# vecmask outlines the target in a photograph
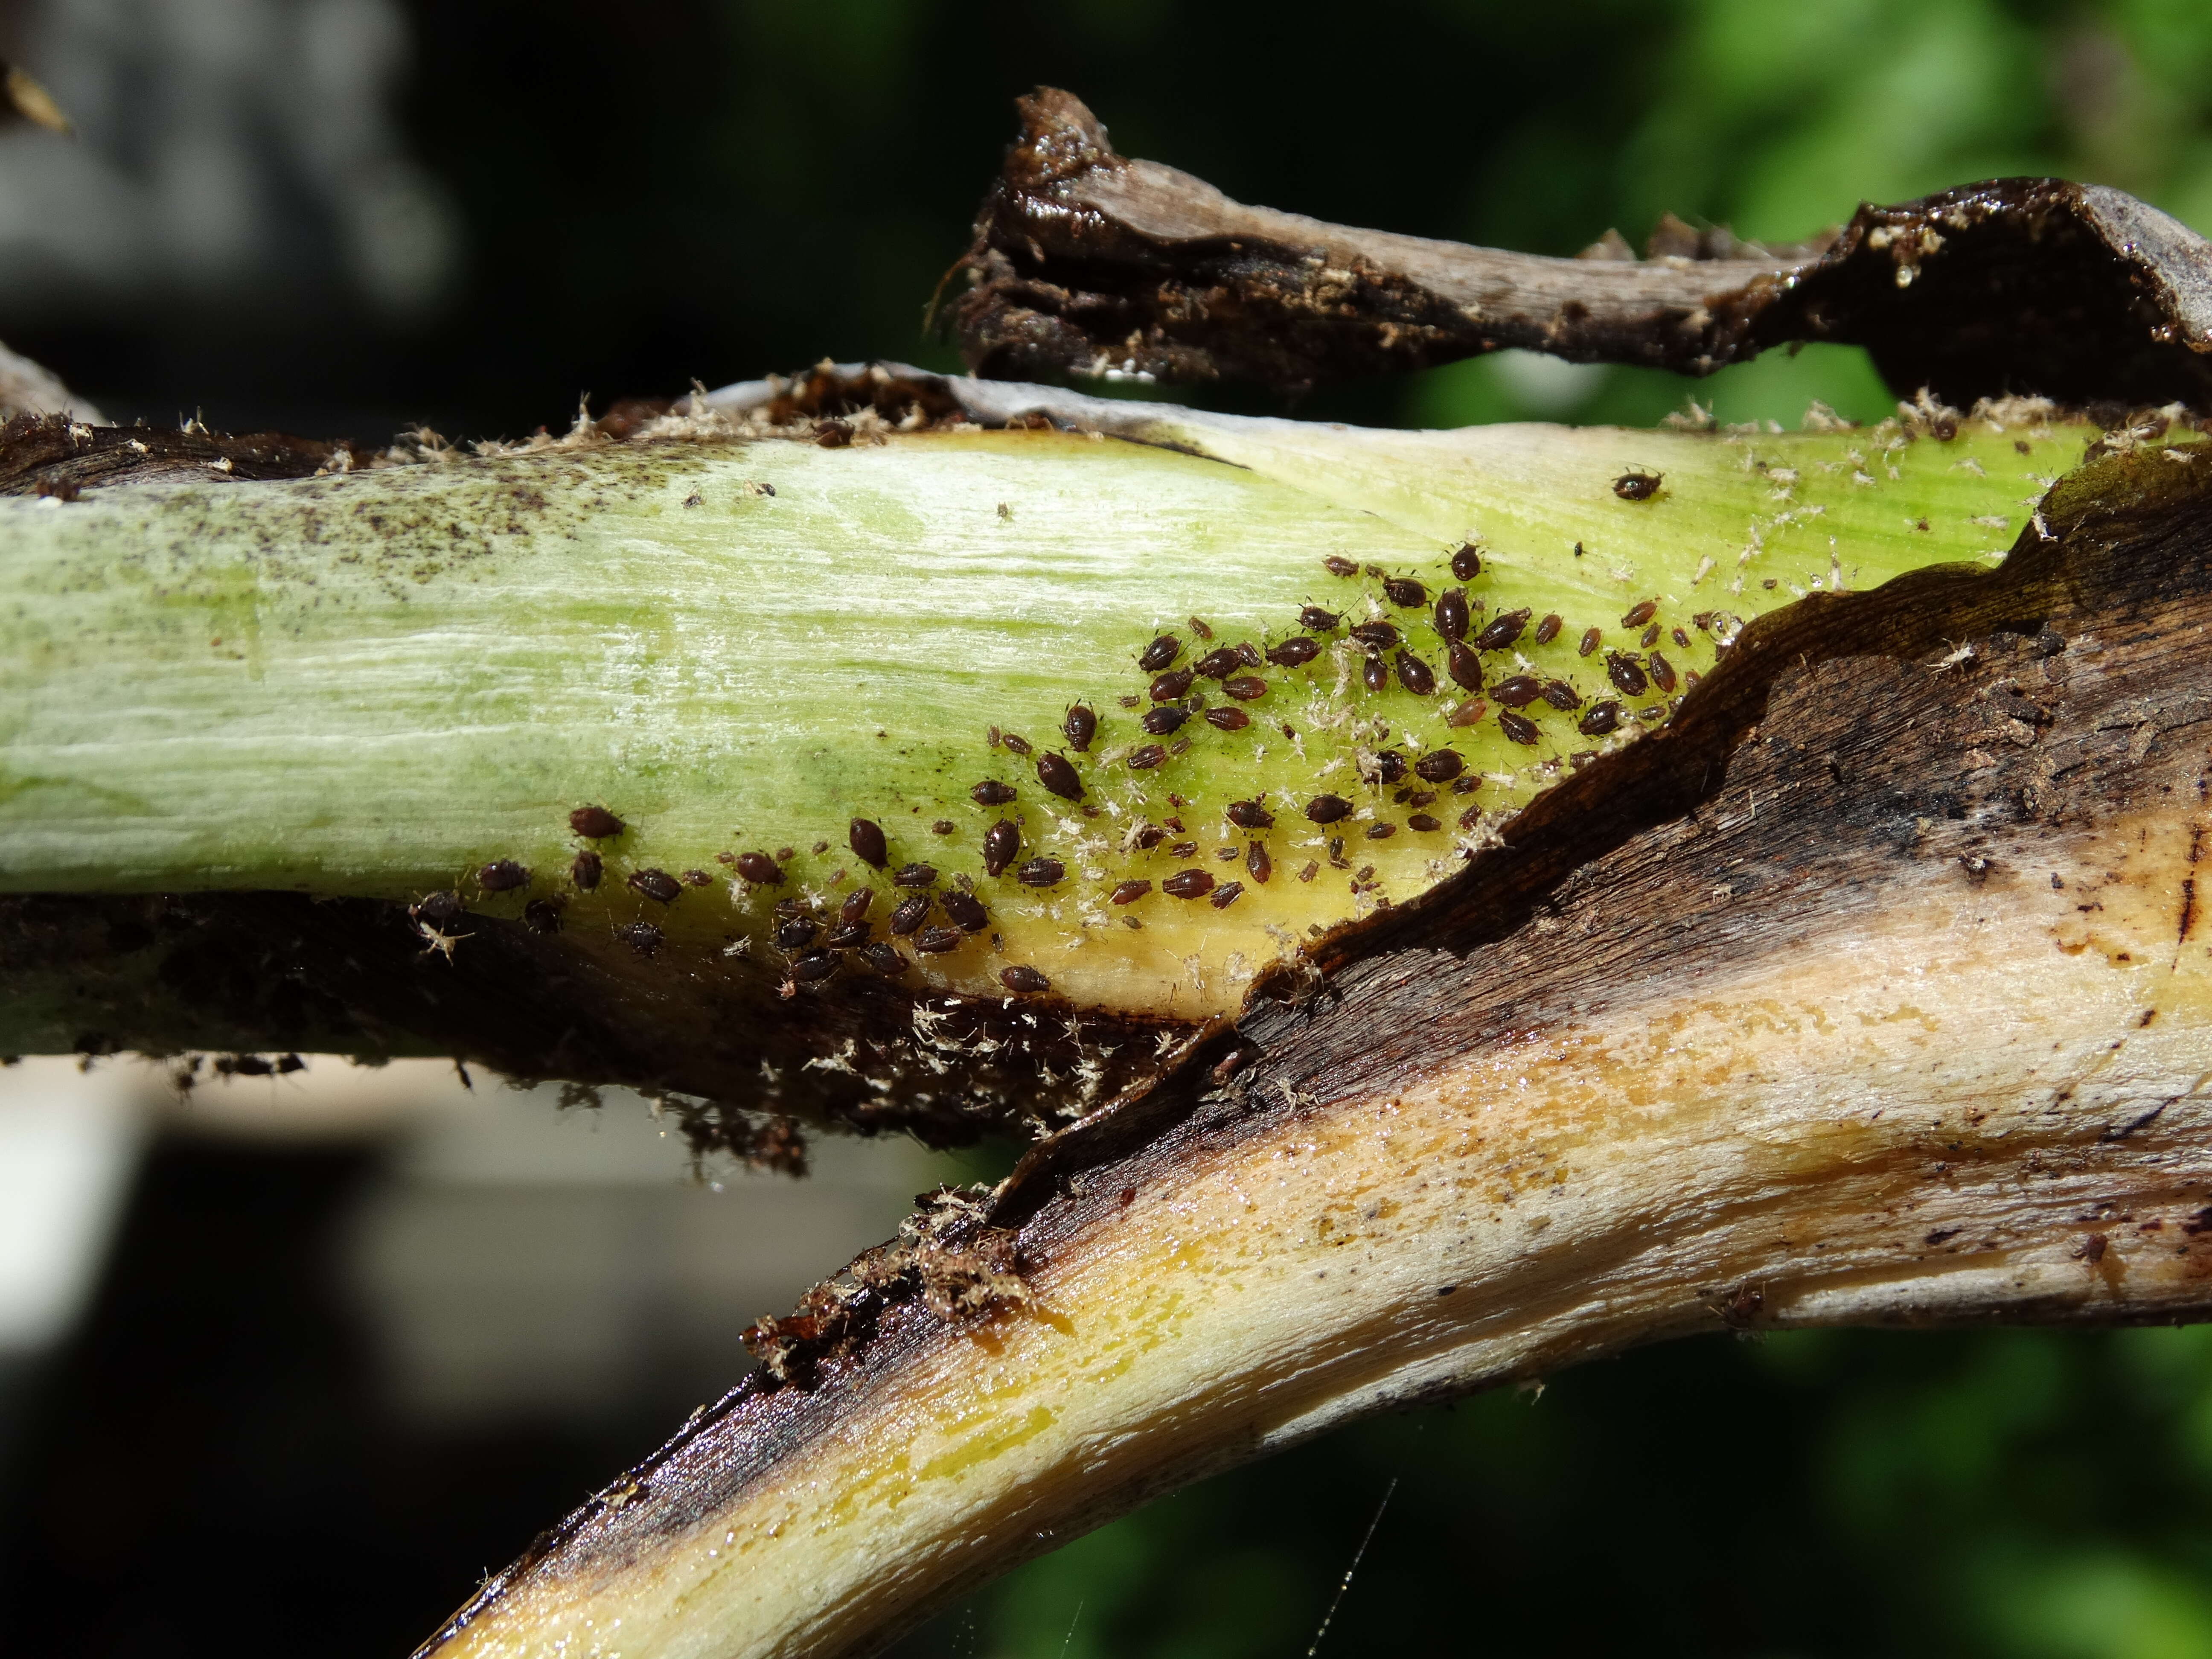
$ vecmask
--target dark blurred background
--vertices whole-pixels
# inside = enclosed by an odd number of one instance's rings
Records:
[[[1031,84],[1064,84],[1091,101],[1125,152],[1176,163],[1248,199],[1352,222],[1565,254],[1614,227],[1639,243],[1662,211],[1789,239],[1881,200],[1998,173],[2051,172],[2119,185],[2212,229],[2212,2],[2178,0],[1579,0],[1198,7],[1152,0],[491,4],[480,0],[0,0],[0,51],[48,86],[79,133],[0,132],[0,335],[119,417],[378,439],[422,422],[456,436],[517,435],[617,398],[873,355],[955,365],[920,323]],[[544,1525],[738,1375],[738,1328],[881,1236],[927,1182],[994,1173],[1006,1148],[956,1165],[896,1143],[830,1145],[809,1187],[689,1164],[635,1098],[580,1111],[421,1066],[210,1083],[179,1098],[154,1068],[33,1062],[0,1073],[0,1652],[46,1655],[399,1655]],[[2189,1329],[2091,1335],[1819,1334],[1688,1342],[1563,1375],[1538,1399],[1507,1394],[1375,1423],[1161,1503],[1021,1571],[909,1639],[903,1656],[1303,1655],[1386,1491],[1398,1482],[1322,1652],[2020,1655],[2036,1659],[2212,1659],[2212,1340]],[[1435,425],[1513,417],[1651,422],[1693,394],[1726,419],[1796,420],[1812,397],[1866,416],[1887,399],[1856,352],[1814,348],[1692,383],[1516,355],[1312,398],[1298,413]]]

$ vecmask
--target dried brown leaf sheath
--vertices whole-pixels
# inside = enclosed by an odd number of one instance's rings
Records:
[[[1995,574],[1923,573],[1869,593],[1817,599],[1760,623],[1670,730],[1565,784],[1435,897],[1357,935],[1320,991],[1288,984],[1145,1100],[1045,1142],[983,1213],[939,1214],[890,1272],[861,1266],[830,1317],[777,1347],[777,1371],[743,1386],[488,1585],[426,1653],[862,1654],[963,1588],[1169,1486],[1380,1407],[1434,1398],[1652,1340],[1717,1326],[2019,1320],[2114,1322],[2200,1316],[2212,1303],[2212,951],[2196,888],[2211,796],[2212,488],[2191,465],[2146,447],[2076,473]],[[975,1261],[1011,1265],[1022,1292],[949,1320],[930,1305],[934,1250],[957,1278]]]
[[[1341,226],[1235,202],[1188,173],[1115,153],[1097,118],[1073,95],[1048,88],[1020,100],[1024,130],[980,211],[957,317],[967,361],[981,375],[1024,380],[1068,374],[1194,381],[1243,379],[1290,392],[1358,375],[1426,367],[1504,347],[1534,349],[1578,361],[1636,362],[1700,374],[1790,340],[1863,343],[1900,396],[1926,386],[1953,404],[2027,390],[2068,401],[2203,402],[2212,386],[2212,271],[2201,240],[2171,218],[2116,191],[2051,179],[1993,180],[1893,207],[1864,206],[1846,227],[1802,246],[1769,249],[1720,234],[1679,237],[1680,249],[1637,262],[1615,237],[1598,258],[1547,258]]]

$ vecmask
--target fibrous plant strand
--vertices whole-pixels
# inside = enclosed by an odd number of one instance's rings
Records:
[[[85,960],[86,925],[18,901],[3,1049],[257,1048],[451,1053],[580,1081],[620,1081],[956,1137],[985,1123],[1064,1124],[1147,1082],[1187,1039],[1237,1013],[1255,982],[1450,877],[1544,793],[1666,723],[1759,615],[1936,563],[1992,564],[2057,476],[2107,428],[2029,400],[1958,412],[1928,402],[1870,428],[1391,432],[1228,417],[858,367],[780,390],[732,388],[615,441],[588,423],[564,440],[461,453],[425,439],[380,457],[346,447],[17,422],[14,476],[0,584],[10,724],[0,757],[0,889],[102,900],[125,948]],[[289,961],[285,997],[219,960],[257,949]],[[2171,447],[2196,441],[2172,412],[2126,429]],[[240,483],[248,467],[313,475]]]

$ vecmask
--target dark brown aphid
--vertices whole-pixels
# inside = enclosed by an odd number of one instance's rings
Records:
[[[1321,866],[1317,860],[1310,860],[1300,871],[1297,878],[1303,884],[1310,884],[1318,873]]]
[[[1398,783],[1406,776],[1407,769],[1405,758],[1401,752],[1394,749],[1382,751],[1376,757],[1378,781],[1386,787]]]
[[[1188,900],[1203,896],[1213,890],[1215,881],[1212,874],[1201,869],[1194,868],[1180,871],[1164,879],[1161,884],[1162,891],[1171,896]]]
[[[1369,691],[1381,692],[1388,689],[1389,678],[1388,665],[1381,655],[1374,654],[1363,659],[1361,672],[1363,684]]]
[[[635,922],[617,926],[614,930],[615,937],[644,957],[652,957],[662,942],[664,936],[660,929],[649,923]]]
[[[602,839],[617,836],[623,833],[626,827],[623,821],[605,807],[598,805],[586,805],[574,810],[569,815],[568,821],[573,833],[586,839]]]
[[[1391,838],[1396,833],[1396,824],[1387,820],[1371,824],[1365,832],[1366,839],[1382,840]]]
[[[1179,858],[1194,857],[1197,853],[1197,842],[1194,840],[1184,840],[1171,844],[1168,849],[1170,856]]]
[[[837,964],[837,957],[832,952],[824,951],[800,957],[789,963],[787,971],[791,981],[799,983],[817,983],[827,979],[835,973]]]
[[[903,973],[908,966],[905,957],[888,943],[879,942],[865,946],[860,952],[861,957],[872,970],[886,976],[896,976]]]
[[[499,860],[484,865],[478,872],[477,878],[480,888],[488,892],[506,891],[526,886],[529,879],[528,871],[512,860]]]
[[[1225,809],[1225,816],[1233,825],[1248,830],[1260,830],[1272,827],[1275,820],[1258,799],[1231,802]]]
[[[1038,758],[1036,770],[1040,782],[1051,793],[1070,800],[1079,800],[1084,798],[1085,787],[1076,769],[1063,756],[1057,753],[1048,753]]]
[[[1164,839],[1166,831],[1160,826],[1146,823],[1135,831],[1134,842],[1137,847],[1146,851],[1158,847]]]
[[[1336,795],[1324,793],[1315,798],[1304,811],[1310,821],[1318,823],[1328,823],[1339,821],[1348,816],[1352,809],[1349,802]]]
[[[627,886],[641,895],[663,904],[672,903],[681,894],[682,887],[676,878],[659,869],[648,868],[637,871],[628,878]]]
[[[524,921],[532,931],[543,934],[556,933],[560,929],[562,905],[560,900],[542,898],[531,901],[524,908]]]
[[[1662,693],[1672,694],[1676,689],[1678,682],[1676,673],[1672,665],[1658,651],[1650,652],[1646,659],[1650,678]]]
[[[1240,896],[1243,890],[1241,883],[1232,881],[1222,885],[1212,893],[1210,901],[1212,906],[1217,909],[1225,909]]]
[[[1454,576],[1462,581],[1472,580],[1480,573],[1481,562],[1478,550],[1472,544],[1463,545],[1452,556],[1450,565]]]
[[[787,951],[800,951],[811,945],[819,931],[818,925],[811,917],[797,915],[784,920],[775,930],[775,939],[779,947]]]
[[[1494,700],[1507,708],[1517,710],[1524,708],[1542,694],[1541,682],[1529,675],[1515,675],[1495,684],[1489,693]]]
[[[1270,880],[1272,874],[1272,861],[1264,845],[1256,842],[1250,844],[1248,849],[1245,863],[1248,872],[1255,882],[1264,884]]]
[[[1306,605],[1301,609],[1298,619],[1300,626],[1312,632],[1326,633],[1334,631],[1341,623],[1341,615],[1314,605]]]
[[[1463,642],[1453,641],[1447,653],[1447,670],[1453,681],[1470,692],[1480,692],[1482,688],[1482,674],[1479,656]]]
[[[1434,627],[1440,636],[1449,642],[1464,640],[1470,624],[1471,613],[1464,591],[1457,588],[1446,589],[1438,596],[1434,611]]]
[[[971,894],[955,888],[947,890],[941,897],[942,907],[950,921],[963,932],[975,933],[983,931],[988,926],[988,915],[985,906]]]
[[[1140,655],[1138,665],[1142,672],[1155,673],[1169,666],[1181,653],[1182,642],[1176,635],[1164,635],[1155,638]]]
[[[1025,757],[1032,754],[1032,746],[1026,738],[1018,734],[1009,732],[1004,734],[1001,739],[1005,747],[1016,755]]]
[[[1437,750],[1423,756],[1414,765],[1414,772],[1425,781],[1438,784],[1459,776],[1465,766],[1464,759],[1456,750],[1447,748]]]
[[[851,820],[848,828],[848,845],[854,854],[869,866],[880,869],[887,863],[888,851],[885,836],[880,826],[871,820],[856,817]],[[998,787],[1003,786],[978,786],[979,792],[984,787]]]
[[[1431,833],[1441,830],[1443,826],[1437,819],[1426,813],[1417,813],[1408,817],[1407,828],[1419,833]]]
[[[1150,684],[1149,695],[1153,702],[1173,702],[1188,694],[1194,678],[1192,669],[1186,668],[1160,674]]]
[[[1596,703],[1577,721],[1577,730],[1583,735],[1595,738],[1610,734],[1616,730],[1620,723],[1621,710],[1618,702],[1608,700]]]
[[[1395,659],[1400,682],[1407,692],[1419,696],[1428,696],[1434,693],[1436,684],[1433,672],[1427,663],[1407,651],[1400,650]]]
[[[1644,671],[1632,659],[1621,653],[1613,653],[1607,655],[1607,676],[1615,687],[1627,696],[1635,696],[1644,695],[1649,689],[1647,678]]]
[[[932,822],[931,833],[939,836],[949,836],[956,833],[957,827],[951,820],[940,819]],[[814,849],[817,854],[826,850],[827,842],[817,842]]]
[[[1149,880],[1133,879],[1118,883],[1110,895],[1109,902],[1116,905],[1126,905],[1131,903],[1150,893],[1153,885]]]
[[[848,926],[860,923],[867,916],[872,902],[873,889],[861,886],[846,896],[840,907],[840,921]]]
[[[1005,805],[1015,799],[1018,793],[1015,787],[999,781],[987,780],[974,786],[969,792],[971,799],[980,805],[991,806]],[[871,861],[881,867],[881,858]]]
[[[1224,681],[1221,689],[1225,695],[1241,701],[1250,702],[1264,696],[1267,689],[1267,683],[1257,676],[1242,675]]]
[[[891,879],[896,886],[909,888],[927,888],[934,884],[939,875],[935,867],[926,863],[915,862],[901,866],[894,874]]]
[[[1324,558],[1323,562],[1325,568],[1331,574],[1341,578],[1355,577],[1358,573],[1358,566],[1355,562],[1336,556],[1330,556]]]
[[[1207,709],[1205,715],[1206,721],[1218,729],[1227,732],[1241,731],[1249,725],[1249,717],[1243,709],[1222,707]]]
[[[1279,667],[1294,668],[1310,662],[1320,654],[1321,647],[1317,641],[1308,636],[1297,636],[1285,641],[1271,647],[1266,653],[1267,660]]]
[[[589,891],[596,889],[602,878],[603,862],[600,855],[595,852],[587,850],[578,853],[572,862],[570,874],[572,882],[580,890]]]
[[[1552,680],[1543,687],[1542,698],[1553,708],[1565,712],[1571,711],[1580,707],[1584,700],[1573,686],[1561,680]]]
[[[1086,705],[1079,703],[1070,706],[1065,716],[1062,729],[1071,748],[1078,752],[1087,752],[1097,730],[1097,717],[1094,710]]]
[[[913,933],[927,917],[933,902],[927,895],[915,895],[903,900],[895,907],[888,921],[888,929],[895,936],[903,937]]]
[[[1646,599],[1636,605],[1622,617],[1620,625],[1626,629],[1640,629],[1650,621],[1656,610],[1656,600]]]
[[[1233,647],[1221,647],[1199,659],[1192,666],[1196,674],[1223,680],[1242,665],[1240,655]]]
[[[944,954],[957,950],[965,937],[954,928],[939,927],[924,929],[913,939],[913,949],[924,954]]]
[[[711,884],[713,878],[702,870],[693,869],[684,871],[679,878],[684,884],[696,888],[703,888]]]
[[[1647,650],[1657,642],[1660,634],[1660,628],[1656,623],[1653,623],[1644,629],[1639,638],[1639,646]]]
[[[1192,629],[1201,640],[1211,641],[1214,636],[1213,630],[1208,624],[1195,616],[1188,618],[1188,623]]]
[[[1539,741],[1540,732],[1534,722],[1518,714],[1501,709],[1498,715],[1500,727],[1507,738],[1516,744],[1533,744]]]
[[[1669,629],[1669,635],[1679,648],[1688,649],[1691,646],[1691,641],[1686,632],[1679,626]]]
[[[987,830],[983,844],[984,866],[988,875],[997,878],[1012,864],[1020,850],[1021,840],[1018,826],[1010,820],[1000,819]]]
[[[834,928],[824,937],[823,943],[827,947],[838,950],[848,950],[866,943],[872,930],[867,923],[861,922]]]
[[[1652,499],[1660,490],[1664,474],[1646,473],[1639,469],[1629,471],[1615,478],[1612,486],[1614,494],[1622,500],[1641,502]]]
[[[833,417],[817,420],[813,424],[816,444],[825,448],[836,448],[850,445],[854,428],[851,422]]]
[[[1371,650],[1382,651],[1397,647],[1401,637],[1396,626],[1385,622],[1370,622],[1356,625],[1349,631],[1352,638]]]
[[[1051,983],[1046,975],[1036,969],[1024,965],[1013,965],[1003,969],[999,975],[1000,981],[1007,991],[1018,994],[1049,992]]]
[[[1167,704],[1148,710],[1140,720],[1142,729],[1149,734],[1158,736],[1170,735],[1177,730],[1189,719],[1189,711],[1181,705]]]
[[[1477,635],[1474,643],[1478,651],[1494,651],[1509,647],[1519,639],[1531,615],[1529,609],[1525,608],[1501,614],[1493,619]]]
[[[1559,635],[1563,625],[1563,619],[1556,613],[1548,613],[1538,622],[1534,635],[1534,642],[1538,645],[1548,644]]]
[[[1058,884],[1065,877],[1065,866],[1060,860],[1046,858],[1038,858],[1026,861],[1017,871],[1017,880],[1024,885],[1037,888],[1048,888]]]
[[[1601,641],[1601,632],[1597,627],[1590,627],[1582,636],[1577,647],[1577,655],[1586,658],[1594,653]]]
[[[1385,594],[1390,603],[1402,608],[1417,608],[1427,603],[1428,594],[1425,584],[1412,578],[1386,578],[1382,584]]]
[[[1126,761],[1128,768],[1133,770],[1143,770],[1153,769],[1162,764],[1166,757],[1166,750],[1160,745],[1154,743],[1139,746],[1130,751]]]

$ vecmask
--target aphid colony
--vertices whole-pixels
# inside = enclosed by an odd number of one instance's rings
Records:
[[[1024,954],[1043,903],[1064,929],[1069,904],[1092,927],[1116,918],[1141,933],[1156,906],[1231,914],[1275,936],[1261,959],[1296,936],[1271,917],[1306,924],[1306,932],[1419,890],[1559,771],[1667,714],[1730,641],[1739,619],[1709,611],[1675,619],[1659,596],[1635,599],[1616,622],[1590,622],[1500,600],[1498,573],[1474,543],[1454,550],[1432,577],[1328,556],[1321,591],[1300,603],[1279,638],[1220,640],[1201,617],[1132,649],[1133,684],[1067,703],[1050,747],[994,726],[963,793],[984,814],[973,832],[938,814],[949,801],[860,803],[842,836],[849,858],[827,896],[792,878],[793,848],[720,852],[741,915],[755,915],[789,995],[852,970],[897,980],[955,957],[963,982],[986,975],[1011,997],[1048,993],[1053,980]],[[623,871],[620,887],[643,902],[643,914],[614,927],[614,937],[648,958],[666,945],[665,919],[707,873],[644,866]],[[617,842],[629,826],[596,803],[568,815],[578,841]],[[1382,849],[1400,839],[1419,862],[1387,879],[1348,850],[1355,841]],[[527,890],[531,872],[501,859],[477,872],[485,895]],[[566,873],[579,894],[602,887],[605,854],[589,846],[576,852]],[[887,827],[912,817],[939,839],[927,857]],[[562,898],[536,898],[526,917],[540,932],[560,927]],[[1261,786],[1208,809],[1238,769]],[[1266,902],[1284,854],[1296,902]],[[1329,899],[1316,884],[1324,868],[1344,874],[1349,891]],[[1207,859],[1237,866],[1237,880],[1205,867]]]

